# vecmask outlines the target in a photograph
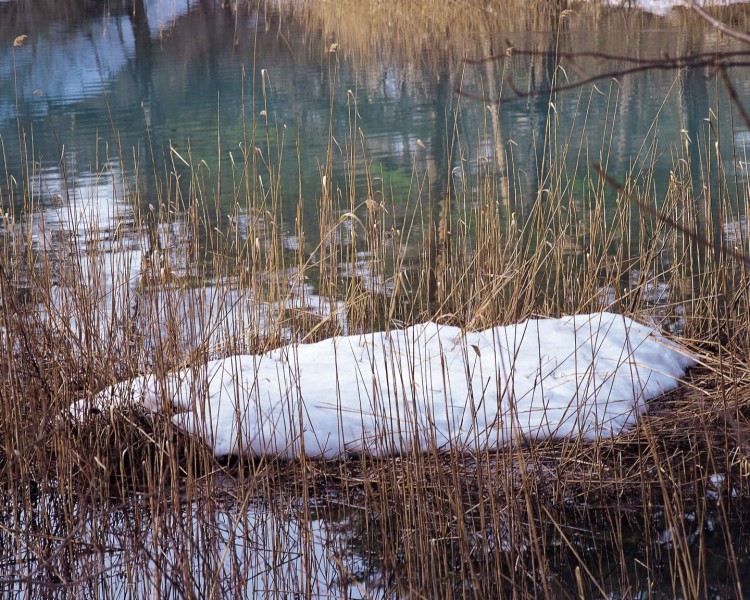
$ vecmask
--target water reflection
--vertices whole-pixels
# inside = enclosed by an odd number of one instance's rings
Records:
[[[16,49],[10,44],[4,44],[0,49],[0,78],[7,93],[0,95],[0,121],[15,119],[18,110],[22,116],[38,119],[47,117],[47,105],[39,99],[40,91],[48,103],[59,107],[79,105],[88,98],[102,96],[108,92],[112,83],[123,76],[123,72],[136,55],[136,41],[139,34],[129,11],[124,8],[119,13],[95,15],[77,22],[66,23],[61,20],[44,24],[37,22],[27,33],[31,34],[23,50]],[[145,11],[145,22],[155,40],[174,25],[176,20],[187,12],[190,4],[187,0],[149,0],[135,3]],[[5,12],[10,13],[13,7],[6,7]]]
[[[284,598],[302,593],[308,598],[363,598],[384,597],[384,591],[369,581],[371,560],[356,553],[347,543],[350,519],[345,515],[333,521],[330,514],[323,519],[296,514],[296,508],[280,499],[277,506],[235,504],[228,498],[199,500],[153,513],[146,498],[135,497],[115,506],[77,505],[69,514],[54,490],[49,490],[33,499],[27,510],[14,510],[12,500],[5,497],[3,521],[11,526],[0,533],[5,548],[16,547],[16,554],[6,553],[0,583],[4,598],[43,597],[149,597],[170,598],[203,597]]]
[[[628,6],[635,9],[639,9],[654,15],[666,16],[673,12],[678,12],[685,9],[684,3],[673,0],[633,0]],[[701,4],[711,7],[716,5],[721,6],[725,6],[733,4],[743,4],[743,0],[718,0],[714,2],[705,2]],[[602,4],[609,6],[622,7],[624,3],[620,0],[603,0]]]
[[[49,169],[36,177],[47,201],[37,210],[27,211],[17,218],[6,217],[0,229],[19,257],[30,252],[47,266],[40,272],[15,273],[19,289],[35,290],[28,299],[57,334],[69,339],[80,350],[91,346],[128,348],[136,335],[146,356],[163,353],[166,344],[179,349],[186,356],[202,348],[216,355],[246,351],[254,341],[273,336],[290,341],[300,329],[295,319],[331,320],[332,325],[325,331],[348,332],[345,312],[340,301],[318,297],[312,284],[294,267],[278,275],[289,287],[276,303],[255,299],[254,290],[242,285],[238,276],[228,278],[207,272],[204,261],[195,254],[194,231],[186,223],[186,215],[178,212],[161,221],[151,220],[151,209],[143,219],[132,204],[125,203],[124,178],[116,165],[94,177],[63,178],[57,169]],[[260,218],[240,211],[233,219],[237,240],[244,245],[259,228],[248,224]],[[249,242],[266,245],[270,242],[256,238]],[[51,280],[37,278],[42,273],[51,273]],[[20,258],[20,267],[29,268]],[[294,244],[291,236],[286,245]]]
[[[512,57],[468,67],[461,59],[503,55],[507,42],[536,51],[592,49],[641,57],[738,48],[681,9],[662,13],[654,2],[647,13],[595,3],[577,4],[564,20],[555,9],[530,14],[527,6],[468,11],[463,3],[445,3],[445,12],[429,20],[395,18],[388,12],[412,3],[384,3],[370,16],[331,11],[327,2],[301,2],[293,9],[228,9],[225,3],[152,0],[100,8],[71,2],[35,10],[30,2],[0,2],[0,39],[30,34],[22,48],[0,47],[0,196],[4,213],[25,205],[20,225],[32,233],[13,238],[16,251],[31,243],[37,256],[54,262],[56,275],[43,299],[30,271],[19,294],[30,304],[45,306],[54,329],[80,345],[108,344],[103,356],[130,352],[122,343],[141,336],[141,352],[149,358],[170,344],[178,354],[243,352],[271,329],[281,328],[283,339],[295,336],[295,318],[328,318],[339,333],[347,333],[348,322],[340,301],[323,297],[304,265],[289,266],[281,274],[283,302],[260,302],[240,275],[210,272],[190,249],[195,247],[185,211],[171,207],[178,190],[197,195],[209,210],[211,226],[262,253],[271,242],[263,236],[266,206],[244,206],[236,200],[246,190],[256,200],[278,185],[284,222],[279,224],[281,249],[317,260],[322,250],[350,249],[354,259],[332,261],[339,278],[376,294],[391,295],[395,282],[355,240],[362,229],[349,217],[320,241],[313,225],[303,232],[296,220],[316,224],[324,185],[338,201],[334,221],[351,212],[364,221],[370,203],[387,207],[392,236],[406,230],[404,215],[415,207],[439,221],[465,198],[470,209],[480,203],[485,185],[495,190],[508,218],[522,218],[529,205],[561,183],[563,202],[587,213],[586,163],[606,160],[613,175],[644,172],[660,200],[674,170],[669,150],[676,149],[702,190],[699,148],[732,139],[739,150],[738,178],[747,181],[747,131],[729,132],[727,122],[708,121],[715,106],[727,107],[726,94],[707,69],[648,73],[606,82],[577,94],[535,97],[497,106],[468,101],[454,94],[455,87],[496,96],[499,90],[545,91],[562,74],[553,56]],[[81,504],[69,516],[59,495],[44,492],[22,511],[8,498],[0,538],[3,549],[1,589],[9,596],[81,593],[85,595],[288,595],[305,588],[310,596],[393,597],[395,581],[407,588],[413,574],[396,560],[384,565],[381,554],[403,558],[403,538],[391,538],[387,548],[359,509],[310,513],[297,505],[195,501],[159,513],[138,496],[113,510]],[[611,568],[610,597],[674,596],[669,569],[659,572],[644,537],[663,550],[661,565],[673,565],[673,533],[658,515],[646,524],[636,508],[628,515],[607,513],[600,523],[582,524],[569,514],[563,529],[591,568]],[[674,332],[682,328],[681,299],[692,296],[691,281],[681,291],[656,273],[632,270],[621,275],[622,290],[593,290],[604,309],[636,290]],[[469,530],[476,565],[492,565],[498,554],[535,572],[528,537],[495,520],[495,530]],[[718,522],[738,541],[748,524],[741,515],[724,522],[712,511],[710,519],[684,514],[693,553],[710,551],[711,581],[726,582]],[[549,526],[551,568],[570,592],[577,558]],[[747,246],[747,220],[744,214],[721,220],[713,203],[706,213],[727,243]],[[448,587],[465,592],[464,557],[446,548],[443,564],[451,564]],[[750,98],[750,79],[740,68],[731,72],[741,98]],[[623,549],[612,538],[612,530],[624,531],[630,563],[618,564]],[[573,234],[563,250],[575,257],[586,249],[579,236]],[[510,572],[496,572],[487,589],[503,590]],[[555,180],[544,165],[566,165],[568,179]],[[414,239],[428,238],[429,223],[409,224]],[[584,74],[603,70],[595,60],[579,61]],[[13,236],[17,225],[5,219],[3,234]],[[196,193],[194,171],[209,183]],[[87,298],[76,293],[75,283],[87,282]],[[428,543],[438,547],[448,537],[436,534]],[[148,216],[163,210],[170,216],[161,222]],[[709,499],[725,491],[714,485]],[[750,13],[739,13],[740,28]]]
[[[301,186],[306,213],[313,218],[320,185],[320,163],[326,155],[329,129],[336,141],[333,164],[337,183],[345,192],[353,182],[344,175],[343,161],[363,140],[371,174],[385,177],[383,192],[397,197],[408,193],[413,172],[427,177],[431,201],[451,192],[456,170],[465,178],[464,189],[475,190],[483,166],[492,165],[504,198],[530,203],[548,183],[540,169],[544,161],[564,156],[560,148],[543,142],[551,125],[594,155],[608,155],[610,173],[621,176],[653,156],[642,143],[659,120],[658,148],[682,147],[681,129],[698,145],[711,108],[726,100],[705,69],[691,69],[684,73],[652,72],[601,83],[597,92],[540,97],[504,104],[501,110],[457,98],[454,88],[495,96],[497,89],[545,92],[561,75],[553,51],[591,49],[590,39],[599,51],[620,55],[655,56],[734,48],[731,38],[719,40],[687,11],[679,11],[679,27],[669,21],[645,19],[640,30],[629,12],[608,8],[605,19],[586,3],[561,22],[553,12],[531,30],[492,12],[470,14],[453,22],[451,33],[425,49],[426,32],[416,31],[402,39],[378,18],[366,22],[304,4],[289,14],[260,9],[229,11],[212,2],[185,3],[153,0],[110,15],[84,14],[64,25],[42,20],[23,47],[0,49],[0,129],[11,169],[24,150],[18,147],[14,120],[18,112],[24,128],[33,131],[36,152],[45,166],[58,160],[59,148],[50,130],[49,119],[56,123],[67,152],[77,155],[79,169],[97,167],[96,139],[107,141],[110,154],[123,147],[125,162],[139,161],[143,196],[159,196],[151,175],[173,170],[169,147],[207,162],[217,174],[219,157],[227,164],[242,153],[238,145],[251,136],[268,161],[277,161],[282,138],[290,150],[298,140],[302,155],[287,150],[279,166],[290,192]],[[553,53],[531,59],[506,57],[480,65],[464,65],[460,59],[502,55],[508,38],[516,47]],[[625,67],[620,60],[605,65],[583,58],[576,67],[585,74]],[[666,182],[671,164],[667,156],[656,164],[656,183]],[[739,95],[748,97],[750,80],[734,70]],[[225,168],[225,205],[230,204],[232,174]],[[395,34],[390,50],[378,40]],[[261,68],[269,77],[261,82]],[[696,145],[690,157],[697,161]]]
[[[234,483],[214,481],[212,489],[192,490],[193,500],[167,504],[137,493],[125,499],[89,503],[84,493],[72,505],[52,486],[33,490],[21,500],[6,494],[0,507],[5,525],[0,531],[4,552],[0,588],[5,598],[38,597],[207,597],[282,598],[302,596],[309,598],[405,598],[439,589],[459,594],[468,589],[484,597],[491,591],[513,593],[512,581],[522,573],[544,573],[550,587],[563,597],[576,596],[582,589],[574,574],[577,567],[587,569],[602,585],[591,594],[605,593],[611,598],[684,598],[691,583],[680,578],[676,557],[695,570],[705,593],[722,599],[747,590],[748,581],[734,578],[747,566],[747,555],[739,553],[734,568],[724,544],[736,542],[750,524],[746,514],[718,506],[729,496],[722,476],[713,476],[703,499],[674,521],[662,507],[598,507],[583,521],[576,510],[555,512],[554,522],[542,518],[536,523],[537,541],[531,539],[524,523],[499,515],[473,520],[464,514],[464,529],[449,532],[385,529],[377,510],[364,510],[334,497],[313,499],[307,507],[297,499],[258,496]],[[410,572],[407,553],[418,547],[428,548],[439,568],[429,577]],[[534,567],[534,545],[543,544],[547,564]],[[470,556],[460,556],[463,547],[470,548]]]

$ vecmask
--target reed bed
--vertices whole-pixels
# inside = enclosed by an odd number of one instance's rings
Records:
[[[7,596],[158,597],[545,597],[741,597],[746,589],[750,392],[748,277],[745,265],[693,241],[685,231],[699,231],[710,243],[720,238],[747,252],[747,175],[723,164],[710,128],[700,146],[676,148],[668,189],[657,195],[652,162],[620,182],[630,193],[683,227],[678,230],[619,196],[587,166],[592,154],[605,166],[613,143],[605,130],[600,148],[584,148],[549,121],[538,195],[526,197],[510,145],[501,162],[480,160],[453,127],[455,163],[475,167],[450,171],[448,188],[435,191],[415,164],[407,197],[395,197],[371,165],[351,92],[348,109],[349,133],[321,157],[316,221],[304,220],[303,200],[280,158],[290,150],[280,127],[266,116],[264,84],[246,121],[242,154],[220,164],[232,173],[231,207],[220,196],[222,172],[210,176],[198,158],[174,150],[156,197],[147,198],[127,151],[104,157],[88,187],[61,181],[59,198],[49,198],[29,141],[22,148],[23,181],[5,177],[0,263],[2,362],[0,369],[1,591]],[[159,373],[234,353],[259,353],[286,343],[389,328],[431,320],[477,329],[527,318],[605,309],[636,316],[684,338],[701,361],[679,390],[656,401],[634,430],[607,441],[551,440],[496,451],[416,453],[387,458],[360,456],[334,461],[236,457],[223,460],[174,428],[167,415],[148,415],[137,407],[107,412],[80,425],[65,418],[70,404],[113,383],[144,372]],[[690,152],[699,152],[704,187],[696,187]],[[490,113],[482,137],[493,132]]]

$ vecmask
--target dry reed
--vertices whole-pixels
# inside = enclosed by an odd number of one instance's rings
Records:
[[[613,141],[605,127],[600,148],[588,148],[549,121],[538,196],[527,201],[502,196],[521,180],[509,145],[503,163],[489,162],[472,172],[450,172],[451,188],[436,195],[415,165],[409,198],[395,198],[368,165],[367,138],[357,121],[356,94],[348,95],[349,135],[321,157],[317,223],[304,221],[301,194],[294,214],[288,214],[287,175],[280,170],[285,134],[265,116],[266,86],[260,88],[255,113],[247,115],[242,155],[231,164],[233,208],[226,212],[216,191],[222,174],[209,179],[197,158],[172,150],[170,170],[153,202],[144,202],[125,152],[104,158],[88,190],[65,184],[56,207],[33,185],[41,176],[30,148],[21,146],[26,180],[0,191],[4,209],[0,254],[0,322],[3,334],[0,397],[0,477],[3,481],[0,588],[9,595],[119,597],[149,593],[164,597],[369,595],[423,597],[633,597],[646,591],[656,597],[740,596],[745,585],[747,478],[750,473],[747,271],[725,254],[714,254],[676,228],[619,198],[587,166],[589,152],[606,165]],[[701,360],[680,390],[657,401],[635,429],[614,439],[591,442],[552,440],[495,452],[410,454],[381,460],[361,455],[342,462],[239,457],[220,462],[196,441],[182,436],[163,415],[149,416],[135,408],[103,414],[82,426],[61,418],[72,401],[145,370],[163,374],[176,367],[238,352],[260,352],[286,343],[434,320],[476,329],[538,315],[555,315],[605,309],[649,319],[686,338]],[[676,149],[667,194],[656,198],[652,168],[630,174],[623,187],[653,209],[710,240],[726,239],[729,224],[745,227],[735,242],[746,251],[747,186],[729,180],[709,130],[699,156],[712,200],[695,188],[688,146]],[[455,164],[480,163],[451,123]],[[101,219],[86,204],[119,213]],[[710,555],[719,546],[725,549],[722,562]],[[482,137],[494,132],[489,117]]]

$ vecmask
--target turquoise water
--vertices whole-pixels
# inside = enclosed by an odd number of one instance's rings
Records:
[[[518,57],[481,65],[467,65],[460,61],[503,52],[507,39],[520,49],[603,52],[653,57],[735,48],[730,39],[718,40],[710,30],[681,22],[680,13],[664,16],[612,10],[597,21],[582,8],[556,31],[543,21],[539,31],[521,29],[517,24],[485,34],[459,29],[427,50],[386,57],[355,55],[344,30],[337,37],[278,11],[241,10],[234,14],[211,2],[155,1],[55,17],[14,2],[0,4],[0,26],[6,40],[23,33],[30,36],[20,48],[5,43],[0,51],[0,127],[6,162],[0,181],[7,191],[11,175],[18,183],[31,160],[38,164],[41,203],[48,203],[64,187],[60,159],[62,152],[69,186],[108,167],[120,169],[132,183],[137,165],[142,201],[152,202],[169,173],[186,171],[180,157],[207,166],[211,183],[226,208],[232,204],[232,167],[253,144],[282,177],[284,201],[293,207],[301,194],[306,213],[314,217],[330,132],[334,136],[333,163],[337,186],[347,192],[343,166],[352,146],[366,155],[372,174],[383,178],[382,189],[403,203],[414,173],[431,181],[430,194],[438,199],[450,184],[472,190],[482,169],[499,164],[498,176],[511,174],[504,200],[530,203],[540,191],[545,131],[555,129],[558,149],[570,139],[569,164],[585,165],[589,161],[607,161],[610,174],[621,179],[659,157],[655,181],[663,189],[674,160],[687,141],[694,158],[707,133],[707,119],[728,109],[724,91],[708,68],[658,71],[611,79],[551,98],[547,95],[503,103],[496,124],[484,103],[457,96],[455,88],[495,97],[504,79],[502,95],[548,89],[552,80],[620,69],[624,61],[581,60],[558,71],[554,57]],[[720,130],[730,178],[736,170],[744,181],[742,154],[750,134],[740,122],[734,132]],[[750,78],[740,69],[731,72],[741,98],[750,93]],[[326,52],[331,43],[341,43],[335,52]]]
[[[659,14],[588,4],[574,5],[572,15],[558,21],[557,13],[537,18],[472,17],[435,37],[397,35],[403,28],[372,30],[355,19],[328,20],[298,2],[281,9],[245,7],[233,13],[214,2],[154,1],[99,6],[60,5],[35,11],[27,2],[0,3],[0,32],[7,41],[28,34],[22,45],[0,47],[0,137],[3,153],[0,187],[4,209],[19,208],[32,197],[35,208],[53,217],[50,228],[61,232],[79,231],[85,222],[111,232],[136,213],[197,198],[218,230],[227,231],[239,219],[252,220],[252,209],[273,203],[281,218],[279,229],[283,248],[309,255],[317,248],[319,204],[325,182],[340,211],[360,210],[370,198],[390,208],[388,218],[397,231],[409,227],[407,214],[436,211],[449,193],[465,207],[482,199],[489,181],[505,215],[523,216],[531,204],[550,193],[585,211],[590,200],[589,165],[601,162],[619,182],[631,177],[658,202],[665,195],[672,171],[691,167],[698,196],[708,204],[714,227],[731,245],[748,238],[744,211],[750,131],[740,119],[731,119],[726,91],[711,67],[647,71],[617,78],[606,77],[589,86],[550,96],[551,85],[633,66],[624,59],[579,58],[558,63],[554,53],[591,51],[642,58],[734,50],[742,47],[676,9]],[[713,170],[724,177],[730,200],[718,201],[717,177],[707,178],[704,164],[716,160],[715,142],[724,165]],[[750,78],[746,67],[729,71],[740,98],[750,97]],[[154,239],[141,244],[134,230],[132,248],[149,254]],[[472,98],[477,95],[507,99],[500,107]],[[516,48],[538,54],[503,56],[509,42]],[[668,302],[654,281],[655,304]],[[368,281],[369,288],[388,291],[384,281]],[[298,205],[306,239],[296,232]],[[464,62],[490,56],[504,58],[475,64]],[[412,233],[415,251],[422,235],[418,226]],[[344,276],[358,273],[359,266],[343,266]],[[550,179],[549,164],[566,166]],[[732,208],[721,213],[719,206],[726,201]],[[347,238],[335,241],[346,252]],[[630,252],[639,254],[637,236]]]

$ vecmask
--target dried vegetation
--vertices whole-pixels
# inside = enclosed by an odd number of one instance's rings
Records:
[[[658,195],[648,167],[620,182],[636,197],[685,228],[677,229],[632,205],[586,166],[585,152],[550,120],[536,197],[502,193],[520,187],[511,144],[502,146],[503,161],[480,161],[454,133],[451,164],[476,164],[476,170],[451,170],[445,190],[433,191],[415,166],[408,197],[395,199],[377,173],[368,173],[367,140],[350,109],[350,135],[321,159],[317,223],[301,220],[303,197],[290,215],[286,177],[272,160],[283,152],[282,135],[264,115],[265,87],[257,90],[256,115],[247,114],[246,151],[231,164],[234,203],[228,211],[197,159],[177,154],[156,198],[144,199],[126,153],[105,158],[92,189],[65,188],[56,207],[34,184],[40,177],[29,141],[22,145],[25,178],[0,189],[4,212],[0,243],[0,390],[1,588],[14,595],[118,597],[148,593],[163,597],[371,595],[377,597],[671,597],[740,596],[747,583],[747,510],[750,493],[750,318],[747,268],[725,254],[710,251],[684,233],[698,230],[710,241],[731,233],[738,249],[747,250],[748,173],[724,166],[710,126],[701,144],[676,148],[667,193]],[[176,432],[168,419],[131,410],[111,412],[78,427],[62,418],[71,402],[124,378],[238,352],[258,352],[284,343],[435,319],[475,329],[528,317],[602,309],[649,319],[685,339],[701,360],[680,390],[656,402],[636,429],[615,439],[599,441],[553,440],[498,452],[421,454],[377,460],[364,456],[333,462],[237,458],[219,462],[204,448]],[[601,147],[589,149],[603,164],[613,148],[605,130]],[[81,205],[109,209],[114,201],[122,212],[102,218]],[[342,18],[361,2],[338,3]],[[333,84],[337,48],[329,48]],[[68,226],[49,226],[55,211]],[[487,136],[494,132],[488,110]]]

